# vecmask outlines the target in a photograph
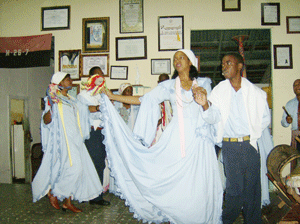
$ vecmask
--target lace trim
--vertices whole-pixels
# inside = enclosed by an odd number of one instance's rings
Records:
[[[110,168],[110,175],[114,177],[115,179],[115,184],[117,188],[117,190],[113,192],[111,192],[118,196],[122,199],[125,200],[125,205],[129,207],[129,211],[133,213],[133,217],[140,221],[141,220],[143,221],[141,222],[156,223],[166,222],[170,221],[171,224],[175,223],[163,213],[162,211],[158,210],[158,208],[153,206],[153,208],[157,210],[157,215],[162,217],[162,221],[160,220],[149,220],[142,217],[137,211],[132,204],[128,198],[125,193],[122,192],[119,186],[118,179],[118,175],[115,171],[115,167],[113,161],[111,160],[111,156],[110,152],[111,150],[107,142],[106,138],[105,137],[103,142],[106,148],[107,155],[109,168]],[[110,120],[107,115],[108,113],[106,104],[105,100],[101,97],[100,104],[100,109],[102,113],[101,115],[101,119],[103,122],[104,127],[101,131],[104,136],[106,136],[107,132],[111,132],[110,134],[115,140],[115,136],[113,132],[112,134],[113,127],[112,129],[112,124]],[[137,136],[135,136],[135,138],[141,140],[139,141],[143,141]],[[105,126],[108,125],[108,127]],[[118,141],[113,141],[116,142]]]

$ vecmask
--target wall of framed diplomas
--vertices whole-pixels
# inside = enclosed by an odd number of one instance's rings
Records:
[[[121,83],[128,82],[141,85],[146,84],[151,89],[157,85],[158,74],[162,72],[172,74],[174,70],[172,63],[172,57],[177,49],[191,47],[191,30],[253,29],[270,29],[271,37],[272,60],[271,72],[272,76],[273,114],[273,132],[274,144],[290,144],[290,130],[282,128],[280,123],[283,105],[294,96],[292,85],[294,80],[300,76],[300,58],[298,53],[300,48],[300,1],[290,0],[265,1],[259,0],[153,0],[116,0],[112,1],[100,0],[37,0],[33,1],[19,0],[12,0],[8,1],[0,0],[1,21],[0,26],[1,38],[52,34],[55,40],[54,47],[54,71],[67,70],[71,72],[74,84],[78,84],[86,78],[87,69],[93,65],[101,65],[107,80],[107,85],[111,88],[118,88]],[[0,57],[7,57],[7,50],[18,52],[18,49],[6,49],[0,44]],[[1,74],[7,73],[9,69],[0,69]],[[7,150],[0,147],[0,153]],[[274,51],[276,51],[276,62],[274,58]],[[0,101],[1,106],[7,103]],[[8,143],[1,147],[9,147]],[[0,169],[0,183],[2,173]],[[287,61],[288,65],[283,64]]]

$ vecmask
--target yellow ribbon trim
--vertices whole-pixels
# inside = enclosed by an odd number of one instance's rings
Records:
[[[65,125],[64,122],[63,113],[62,102],[59,102],[58,104],[58,108],[62,123],[64,131],[64,136],[65,134],[66,141],[68,152],[69,159],[70,163],[70,166],[72,166],[72,160],[71,156],[70,149],[67,136],[66,131]],[[79,113],[77,109],[77,120],[81,136],[82,136],[83,139],[83,137],[80,121]]]
[[[60,102],[59,101],[58,106],[59,112],[62,122],[63,127],[66,140],[67,147],[68,153],[70,164],[71,167],[72,165],[72,160],[71,156],[70,149],[67,136],[66,131],[66,130],[63,117],[63,112],[62,103]]]
[[[81,128],[80,119],[78,109],[77,111],[77,120],[80,132],[80,133],[83,139],[83,136]]]

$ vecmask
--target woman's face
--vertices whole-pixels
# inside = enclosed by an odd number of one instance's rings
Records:
[[[174,58],[173,64],[175,69],[180,73],[181,72],[187,71],[188,72],[190,71],[190,67],[192,64],[188,57],[183,52],[179,51],[175,53]]]
[[[123,92],[122,95],[127,96],[132,96],[133,94],[133,87],[132,86],[128,86]]]
[[[61,86],[68,89],[72,87],[72,80],[68,74],[60,83]]]

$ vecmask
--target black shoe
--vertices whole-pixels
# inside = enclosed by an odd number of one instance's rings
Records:
[[[97,200],[99,201],[92,200],[88,202],[91,204],[92,204],[104,206],[109,206],[110,204],[110,202],[102,199],[103,200]]]

